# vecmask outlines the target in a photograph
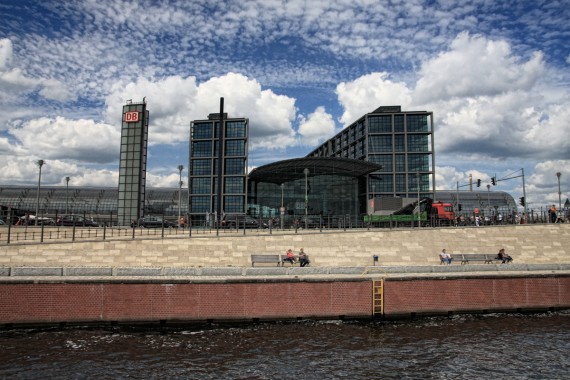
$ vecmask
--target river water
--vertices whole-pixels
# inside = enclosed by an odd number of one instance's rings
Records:
[[[234,325],[199,325],[160,329],[126,327],[5,330],[0,332],[0,378],[5,379],[482,379],[570,379],[570,310],[555,313],[469,315],[386,322],[358,321],[306,321]]]

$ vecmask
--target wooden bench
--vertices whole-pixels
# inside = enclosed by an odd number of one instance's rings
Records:
[[[252,267],[253,267],[255,263],[268,263],[275,264],[278,266],[280,266],[282,262],[281,257],[281,255],[277,254],[253,254],[251,255],[251,259]]]
[[[461,260],[461,265],[467,264],[470,262],[484,262],[485,264],[489,264],[494,262],[495,261],[501,261],[503,260],[496,259],[496,254],[455,254],[455,257]]]

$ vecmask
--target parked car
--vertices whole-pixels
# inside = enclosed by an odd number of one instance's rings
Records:
[[[37,219],[35,215],[29,215],[27,218],[27,223],[30,225],[56,225],[56,221],[54,219],[47,217],[37,217]],[[19,219],[26,219],[26,217],[23,217]]]
[[[94,227],[98,227],[98,223],[91,218],[87,218],[81,215],[64,215],[57,220],[56,223],[59,226],[77,226]]]
[[[161,227],[168,228],[177,227],[177,223],[167,220],[163,220],[162,218],[154,216],[147,216],[143,218],[140,218],[136,224],[136,226],[133,222],[131,226],[133,227],[137,226],[147,228],[163,228]]]
[[[264,221],[261,222],[261,226],[259,220],[256,219],[248,215],[244,214],[235,214],[233,215],[225,215],[221,222],[220,226],[223,228],[268,228],[268,224]]]

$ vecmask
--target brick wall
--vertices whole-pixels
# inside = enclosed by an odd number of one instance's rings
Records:
[[[413,313],[431,313],[444,314],[449,312],[494,311],[528,309],[566,308],[570,307],[570,277],[522,278],[510,278],[490,278],[454,280],[450,279],[434,280],[419,280],[387,281],[384,288],[385,314],[390,315],[409,315]]]
[[[310,318],[369,317],[371,313],[370,297],[372,284],[367,281],[352,282],[297,282],[251,283],[164,284],[151,283],[129,284],[111,283],[89,284],[66,283],[38,284],[0,284],[0,323],[55,323],[66,322],[143,321],[176,320],[188,321],[273,319]]]
[[[98,322],[157,322],[161,320],[172,321],[240,321],[307,318],[370,318],[372,313],[372,282],[367,280],[357,281],[266,281],[249,282],[191,283],[157,283],[153,280],[146,283],[0,283],[0,324]],[[570,308],[570,276],[552,276],[545,277],[504,278],[412,279],[388,278],[384,285],[384,312],[387,317],[426,313],[445,314],[449,312],[508,311],[523,309]]]

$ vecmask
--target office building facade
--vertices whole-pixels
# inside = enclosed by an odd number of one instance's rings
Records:
[[[138,103],[129,102],[123,106],[122,117],[119,172],[118,195],[117,213],[118,217],[118,225],[123,226],[130,226],[133,221],[136,221],[143,216],[145,203],[146,175],[149,113],[146,107],[146,102],[143,98],[143,101]]]
[[[307,157],[338,157],[362,160],[380,165],[382,169],[367,175],[366,199],[374,199],[377,205],[385,203],[387,208],[397,209],[404,199],[416,199],[420,197],[435,198],[435,178],[434,171],[435,165],[433,127],[433,113],[425,111],[402,111],[400,106],[383,106],[363,116],[310,153]]]
[[[207,120],[192,120],[190,129],[188,182],[189,188],[188,212],[193,222],[198,224],[204,220],[216,220],[218,215],[231,214],[241,214],[246,212],[247,192],[247,175],[249,122],[248,118],[227,118],[227,114],[218,114],[209,114]],[[221,202],[218,204],[218,194],[221,194]],[[218,178],[221,178],[221,186],[219,186]],[[224,128],[219,128],[221,123]]]

